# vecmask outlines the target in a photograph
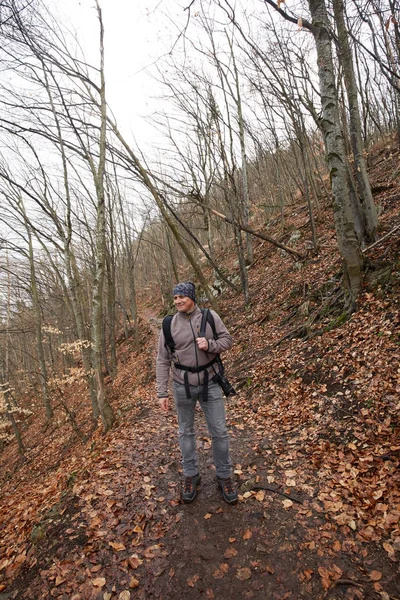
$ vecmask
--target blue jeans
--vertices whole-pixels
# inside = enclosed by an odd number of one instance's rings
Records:
[[[213,459],[217,477],[226,478],[231,477],[231,464],[229,454],[229,437],[226,424],[225,407],[220,386],[212,381],[208,386],[208,401],[204,402],[202,398],[203,392],[203,386],[190,386],[191,398],[188,400],[184,384],[174,382],[174,395],[179,427],[179,442],[182,455],[182,463],[184,476],[195,476],[198,472],[194,423],[195,407],[198,400],[204,413],[209,431],[212,438],[212,445]]]

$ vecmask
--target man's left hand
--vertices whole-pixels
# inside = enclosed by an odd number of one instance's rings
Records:
[[[200,338],[197,338],[196,341],[199,349],[204,351],[208,351],[208,340],[204,337]]]

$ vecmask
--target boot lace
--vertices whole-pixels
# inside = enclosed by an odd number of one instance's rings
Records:
[[[193,486],[193,477],[188,476],[190,477],[185,477],[184,486],[184,493],[188,493],[192,492]]]
[[[232,494],[235,492],[231,478],[228,478],[223,481],[224,488],[227,494]]]

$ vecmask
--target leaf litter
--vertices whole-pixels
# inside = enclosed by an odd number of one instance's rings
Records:
[[[223,503],[216,485],[209,437],[201,413],[196,413],[203,485],[194,504],[182,505],[179,496],[180,458],[176,437],[176,416],[158,412],[153,381],[156,329],[147,321],[153,308],[142,306],[141,338],[147,341],[139,355],[129,339],[119,347],[119,372],[114,382],[107,382],[109,396],[120,413],[118,425],[104,436],[99,428],[84,442],[75,438],[65,423],[48,432],[44,445],[40,421],[30,426],[27,462],[18,462],[15,447],[0,457],[3,476],[1,493],[0,598],[101,600],[208,598],[335,599],[393,599],[398,598],[400,538],[399,412],[400,373],[399,240],[390,238],[371,252],[371,261],[392,261],[391,282],[363,289],[357,313],[339,327],[332,326],[331,315],[319,321],[306,339],[292,336],[297,326],[292,308],[306,300],[316,305],[328,278],[340,272],[339,255],[323,245],[333,235],[329,203],[319,224],[320,256],[310,256],[298,270],[290,259],[261,243],[255,243],[255,268],[249,267],[251,310],[243,311],[241,299],[228,290],[220,304],[236,343],[226,362],[228,375],[232,374],[240,393],[226,403],[235,474],[241,500],[234,508]],[[398,190],[381,193],[381,234],[391,230],[396,217],[393,199]],[[70,389],[70,402],[76,409],[77,419],[90,430],[85,390],[77,384]],[[291,229],[302,232],[307,228],[307,215],[300,209],[287,216]]]

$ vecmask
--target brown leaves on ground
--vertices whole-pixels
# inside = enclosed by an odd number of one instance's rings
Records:
[[[170,561],[169,539],[187,519],[179,498],[180,457],[176,441],[176,420],[172,413],[160,416],[155,407],[153,378],[155,334],[143,320],[141,325],[142,351],[137,354],[131,337],[120,345],[118,374],[113,382],[107,378],[107,393],[120,418],[115,428],[104,436],[100,428],[90,433],[89,402],[84,384],[75,382],[68,391],[68,402],[88,439],[84,442],[73,433],[70,424],[61,419],[43,433],[44,420],[27,422],[25,435],[29,444],[26,462],[21,462],[13,445],[0,455],[0,471],[4,473],[0,510],[3,518],[0,545],[0,592],[23,588],[26,599],[61,596],[84,600],[98,593],[105,600],[146,599],[147,586],[170,583],[172,594],[180,582],[189,595],[200,588],[207,598],[220,598],[217,586],[232,585],[257,597],[269,597],[263,586],[271,579],[276,599],[296,597],[300,585],[302,597],[319,598],[341,581],[348,581],[356,596],[364,593],[347,574],[341,558],[362,569],[362,584],[371,596],[376,593],[384,600],[396,596],[395,574],[400,552],[400,443],[400,348],[398,240],[391,238],[368,253],[371,271],[381,260],[392,264],[390,282],[364,286],[357,310],[346,323],[329,301],[339,283],[341,261],[332,243],[333,229],[330,203],[321,203],[318,224],[319,255],[308,253],[308,215],[302,206],[292,207],[284,228],[279,220],[270,225],[277,238],[297,231],[298,247],[308,258],[300,265],[263,243],[255,243],[255,260],[248,273],[252,307],[243,311],[243,298],[228,291],[221,301],[222,312],[236,342],[225,361],[227,373],[240,392],[226,403],[231,434],[236,444],[235,471],[239,486],[251,482],[240,493],[240,504],[228,513],[204,502],[197,515],[195,504],[191,509],[202,536],[203,560],[209,560],[209,540],[221,543],[204,579],[197,564],[182,577],[182,567]],[[395,187],[389,197],[381,195],[381,234],[390,231],[397,218]],[[312,316],[325,307],[307,329],[309,338],[290,335],[305,323],[304,305]],[[224,537],[229,518],[238,514],[253,517]],[[230,272],[234,272],[233,255],[225,248],[224,257]],[[182,548],[182,561],[191,551],[182,539],[172,540]],[[203,437],[202,453],[210,453],[209,438]],[[286,579],[291,582],[292,590],[283,589]]]
[[[251,574],[251,569],[247,567],[242,567],[244,568],[239,568],[236,573],[236,578],[240,580],[241,581],[245,581],[251,578],[252,572]]]

